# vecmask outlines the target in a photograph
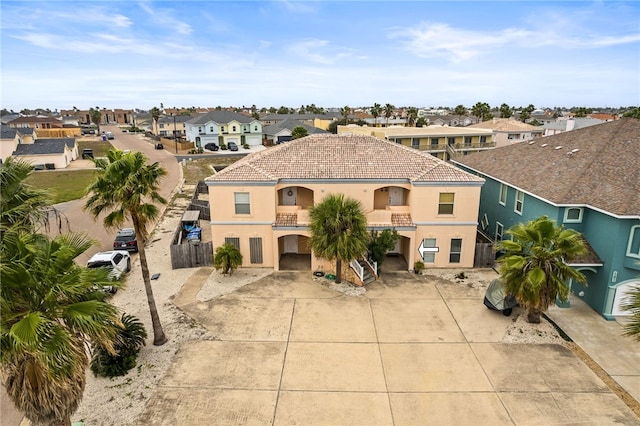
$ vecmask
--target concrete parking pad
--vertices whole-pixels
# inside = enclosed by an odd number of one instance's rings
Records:
[[[191,316],[222,340],[231,340],[286,341],[289,333],[294,303],[294,299],[275,299],[267,298],[247,299],[225,296],[208,302],[201,302],[189,305],[184,308]]]
[[[468,393],[391,393],[390,397],[395,426],[430,425],[513,425],[508,414],[497,395],[493,392],[489,393],[480,392]]]
[[[371,299],[380,298],[406,298],[437,299],[441,298],[434,283],[414,274],[404,273],[390,273],[385,275],[379,280],[375,281],[367,286],[367,291],[366,296]]]
[[[516,344],[472,343],[471,347],[483,367],[496,390],[500,392],[512,391],[521,392],[611,392],[609,388],[583,363],[568,349],[560,345],[548,344]]]
[[[272,424],[277,395],[276,391],[240,390],[202,389],[162,387],[157,390],[137,424],[141,426],[150,425],[156,426],[195,425],[267,425]]]
[[[280,396],[274,425],[304,425],[308,426],[317,425],[393,425],[389,404],[389,400],[386,393],[344,392],[296,392],[282,391]]]
[[[500,312],[491,310],[485,307],[483,303],[477,299],[451,299],[446,302],[452,314],[465,337],[470,342],[501,342],[509,326],[518,313],[520,308],[515,308],[511,317],[506,317]]]
[[[483,370],[467,343],[426,343],[424,344],[380,344],[385,375],[389,392],[449,392],[460,391],[473,392],[492,391],[493,389]]]
[[[464,337],[445,303],[440,299],[427,300],[423,299],[372,299],[371,303],[379,342],[464,342]]]
[[[281,271],[263,278],[253,283],[246,285],[239,289],[230,296],[242,297],[279,298],[293,299],[310,298],[333,298],[339,296],[335,291],[321,285],[310,277],[308,273],[304,273],[307,279],[300,279],[301,272]]]
[[[291,330],[290,341],[325,342],[376,342],[376,333],[373,325],[371,308],[367,299],[363,298],[356,299],[345,297],[328,299],[304,299],[296,301],[293,320]]]
[[[278,390],[285,350],[285,344],[278,342],[237,342],[199,341],[185,345],[176,356],[172,365],[167,374],[162,381],[162,386],[177,387]]]
[[[378,345],[366,343],[299,343],[291,342],[288,346],[281,387],[285,390],[300,390],[386,392],[386,389]]]
[[[613,393],[603,394],[591,393],[515,392],[499,394],[515,424],[520,425],[614,425],[636,426],[640,424],[640,419]]]

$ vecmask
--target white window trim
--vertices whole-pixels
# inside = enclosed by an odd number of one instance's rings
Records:
[[[435,264],[436,260],[435,258],[437,253],[439,252],[439,248],[437,244],[437,239],[432,237],[430,238],[423,238],[423,242],[422,243],[423,247],[430,249],[425,251],[424,250],[422,257],[422,261],[426,264]],[[433,246],[428,246],[426,245],[426,241],[427,239],[432,240],[434,240]],[[425,259],[425,255],[428,255],[426,254],[433,255],[433,261],[428,261],[430,260]]]
[[[494,235],[494,240],[497,242],[502,240],[504,236],[504,226],[502,223],[498,222],[496,222],[496,227]],[[499,241],[497,237],[498,235],[498,228],[502,229],[501,230],[500,235],[500,239]]]
[[[462,253],[463,239],[461,238],[452,238],[450,239],[449,250],[449,263],[452,264],[458,264],[462,263]],[[452,251],[452,244],[453,240],[460,240],[460,251],[458,252]],[[459,261],[454,263],[451,259],[452,254],[456,254],[459,255]]]
[[[243,191],[239,191],[241,192],[234,192],[234,215],[244,216],[248,216],[251,215],[251,195],[249,192]],[[236,213],[238,204],[243,205],[248,205],[249,207],[249,212],[247,213]],[[248,203],[238,203],[235,196],[241,194],[246,194],[248,198]]]
[[[566,223],[581,223],[583,218],[583,208],[573,207],[566,207],[564,213],[564,217],[563,222]],[[568,218],[568,214],[569,210],[579,210],[579,215],[578,219],[570,219]]]
[[[523,210],[524,206],[524,192],[520,191],[521,190],[516,190],[516,192],[514,204],[514,212],[517,214],[522,215]],[[518,210],[519,195],[521,195],[521,206],[520,210]]]
[[[508,190],[507,186],[503,183],[500,184],[499,197],[499,204],[506,206],[507,194],[507,190]],[[504,189],[504,201],[502,196],[503,194],[503,187]]]
[[[489,223],[487,214],[485,213],[482,218],[481,221],[481,228],[484,232],[488,227]]]
[[[626,255],[628,257],[636,258],[640,259],[640,249],[638,253],[636,253],[631,251],[632,247],[633,240],[636,232],[640,234],[640,225],[636,225],[632,226],[629,233],[629,237],[627,246]]]

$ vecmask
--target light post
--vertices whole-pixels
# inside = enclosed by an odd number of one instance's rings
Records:
[[[174,126],[174,137],[175,149],[175,153],[178,154],[178,147],[177,142],[178,144],[177,137],[177,132],[176,121],[176,117],[172,111],[171,115],[173,116]]]

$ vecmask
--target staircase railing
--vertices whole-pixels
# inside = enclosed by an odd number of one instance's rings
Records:
[[[357,260],[353,260],[350,264],[351,267],[354,271],[361,281],[364,281],[364,269]]]
[[[374,277],[377,279],[379,277],[377,267],[377,262],[373,261],[374,262],[370,262],[369,259],[365,258],[363,259],[365,263],[369,268],[374,275]]]

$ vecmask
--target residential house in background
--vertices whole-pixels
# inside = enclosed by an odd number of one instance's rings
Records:
[[[153,121],[153,129],[152,131],[154,135],[164,137],[169,137],[173,138],[175,134],[179,138],[185,138],[185,122],[193,118],[191,115],[180,115],[174,116],[168,115],[170,116],[162,116],[158,118],[157,122]]]
[[[54,129],[63,128],[62,121],[58,119],[53,117],[33,116],[22,116],[9,121],[6,125],[7,127],[12,128],[22,128],[45,129]]]
[[[618,120],[454,159],[454,163],[486,180],[480,202],[480,230],[496,241],[503,239],[506,230],[518,223],[524,223],[545,215],[564,226],[581,232],[591,249],[589,256],[569,262],[587,276],[588,286],[571,282],[571,291],[607,319],[624,314],[620,305],[632,287],[640,285],[640,160],[640,119],[623,118]]]
[[[202,147],[208,143],[214,143],[219,146],[224,143],[235,142],[238,146],[246,144],[250,146],[257,146],[262,144],[262,123],[254,118],[246,115],[227,111],[213,111],[192,118],[184,122],[185,134],[188,141],[194,142],[197,147]]]
[[[266,126],[263,129],[263,140],[266,145],[274,145],[290,141],[291,139],[293,129],[297,127],[302,127],[306,130],[308,135],[315,134],[325,134],[330,133],[325,130],[314,127],[294,119],[289,118],[272,125]]]
[[[471,129],[467,127],[434,126],[420,127],[388,127],[380,128],[352,125],[347,126],[338,126],[338,134],[370,135],[422,151],[426,152],[440,159],[447,160],[453,155],[460,153],[465,155],[471,152],[495,148],[492,131],[484,129]]]
[[[335,263],[313,256],[309,247],[309,209],[331,194],[341,194],[359,201],[366,215],[368,228],[372,230],[395,229],[401,237],[391,253],[399,257],[403,270],[412,270],[416,260],[423,260],[428,268],[472,267],[474,263],[478,206],[482,179],[421,151],[370,136],[355,135],[349,136],[328,134],[307,136],[247,156],[205,180],[209,190],[212,239],[214,248],[226,243],[236,244],[243,256],[243,267],[272,267],[276,270],[289,269],[288,260],[293,256],[304,262],[304,268],[311,270],[335,271]]]
[[[571,118],[567,119],[552,120],[541,125],[544,130],[544,136],[550,136],[561,133],[582,128],[604,123],[606,121],[592,118]]]
[[[101,124],[133,125],[135,124],[135,114],[134,110],[126,109],[111,109],[103,108],[100,109],[102,118]],[[60,113],[61,118],[64,122],[77,125],[81,125],[92,124],[90,110],[80,110],[76,108],[69,110],[61,110]]]
[[[524,142],[542,137],[544,133],[544,129],[510,118],[493,118],[493,119],[468,126],[468,128],[481,129],[487,129],[492,131],[494,135],[494,141],[497,147],[505,146],[520,142]]]
[[[36,169],[56,169],[65,168],[74,160],[78,158],[78,146],[75,138],[52,138],[50,139],[36,139],[33,143],[27,144],[19,144],[11,155],[15,157],[32,163]]]
[[[0,133],[0,162],[5,162],[7,158],[11,156],[17,147],[20,143],[20,138],[17,129],[4,126],[2,126]]]
[[[269,114],[261,117],[261,121],[265,126],[276,125],[282,121],[291,119],[299,121],[309,126],[325,130],[327,130],[330,123],[334,121],[342,118],[341,114],[337,112],[327,112],[323,114]]]

